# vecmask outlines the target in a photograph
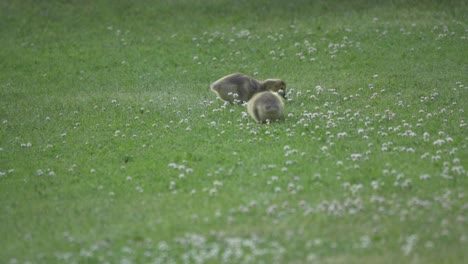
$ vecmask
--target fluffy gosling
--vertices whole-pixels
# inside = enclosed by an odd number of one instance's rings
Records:
[[[269,91],[265,91],[256,94],[248,101],[247,108],[249,114],[259,123],[267,123],[282,120],[284,115],[284,100],[278,93]]]
[[[286,86],[285,82],[279,79],[268,79],[263,81],[259,81],[252,77],[239,73],[235,73],[224,77],[214,82],[210,87],[212,92],[215,92],[222,100],[232,103],[230,104],[247,102],[251,99],[253,95],[260,92],[269,91],[277,92],[283,96],[283,98],[286,93]]]

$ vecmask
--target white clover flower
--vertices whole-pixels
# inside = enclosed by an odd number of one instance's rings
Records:
[[[276,211],[277,206],[274,204],[270,206],[267,208],[267,214],[271,215],[272,214]]]
[[[411,153],[415,153],[415,149],[410,147],[411,148],[408,148],[407,147],[406,152]]]
[[[319,94],[323,93],[324,89],[320,86],[316,86],[315,89],[316,89],[316,93]]]
[[[426,180],[431,178],[432,177],[428,174],[423,174],[419,176],[420,180]]]
[[[445,142],[445,140],[441,139],[439,139],[435,141],[434,140],[433,145],[438,146],[440,146],[444,144]]]
[[[355,153],[351,154],[351,159],[354,161],[360,160],[362,158],[362,154],[358,153]]]
[[[375,180],[371,182],[371,185],[374,190],[380,189],[379,188],[379,182],[376,180]]]
[[[418,238],[417,235],[414,234],[409,236],[405,239],[405,243],[401,248],[401,249],[405,255],[409,255],[413,249],[416,244]]]
[[[455,166],[453,167],[452,167],[451,171],[458,175],[463,175],[465,172],[464,168],[462,167],[464,166]]]
[[[209,190],[209,195],[211,196],[215,196],[217,192],[218,191],[214,188],[213,188]]]
[[[177,184],[173,181],[170,181],[169,188],[170,190],[174,190],[176,185]]]
[[[347,137],[347,133],[345,132],[341,132],[337,134],[337,137],[342,139],[346,137]]]
[[[426,142],[430,141],[429,140],[430,134],[428,132],[424,132],[423,135],[423,140]]]
[[[21,143],[20,146],[23,147],[32,147],[32,143],[28,142],[26,143]]]
[[[217,180],[213,182],[214,187],[217,188],[218,188],[223,185],[221,181],[217,181]]]
[[[449,155],[453,155],[458,151],[458,147],[457,149],[456,147],[452,149],[449,153]]]

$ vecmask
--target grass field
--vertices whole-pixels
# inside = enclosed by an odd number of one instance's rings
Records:
[[[275,1],[168,0],[152,1],[68,1],[0,0],[0,263],[410,263],[468,263],[468,253],[468,7],[465,1],[307,1],[303,0]],[[242,72],[260,79],[281,78],[287,83],[286,121],[259,126],[248,116],[246,107],[226,105],[208,89],[211,82],[232,72]]]

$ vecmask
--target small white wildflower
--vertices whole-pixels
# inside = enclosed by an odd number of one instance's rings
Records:
[[[371,241],[370,237],[365,235],[360,238],[359,247],[362,248],[367,248],[371,245]]]
[[[458,151],[458,147],[457,149],[456,147],[452,149],[449,153],[451,155],[456,155],[454,154]]]
[[[344,138],[348,135],[347,134],[346,132],[341,132],[337,134],[337,137],[340,138]]]
[[[170,190],[174,190],[175,188],[176,183],[174,181],[170,181],[169,188]]]
[[[413,249],[417,241],[418,236],[414,234],[409,236],[405,239],[405,243],[401,248],[401,249],[405,255],[409,255]]]
[[[415,153],[415,149],[413,148],[408,148],[407,147],[406,152],[411,153]]]
[[[351,159],[354,161],[360,160],[362,158],[362,154],[358,153],[355,153],[351,154]]]
[[[271,215],[272,214],[274,213],[277,207],[275,204],[272,205],[267,208],[267,214]]]
[[[430,134],[428,132],[424,132],[423,136],[423,140],[426,142],[430,141],[429,140]]]
[[[371,185],[374,190],[380,189],[379,188],[379,182],[375,180],[371,182]]]
[[[434,140],[433,145],[438,146],[440,146],[444,144],[445,142],[445,140],[441,139],[439,139],[435,141]]]
[[[213,188],[209,190],[209,195],[211,196],[215,196],[217,192],[218,191],[214,188]]]
[[[425,247],[428,248],[433,248],[434,247],[434,243],[432,241],[428,241],[425,243]]]
[[[217,180],[213,182],[214,187],[217,188],[223,185],[221,181],[217,181]]]
[[[418,177],[422,180],[425,180],[430,179],[431,176],[428,174],[423,174]]]
[[[324,90],[323,89],[321,86],[316,86],[315,89],[316,89],[316,93],[319,94],[323,93]]]
[[[457,174],[457,175],[461,175],[465,173],[463,172],[465,172],[463,167],[461,166],[455,166],[453,167],[452,167],[451,171]]]

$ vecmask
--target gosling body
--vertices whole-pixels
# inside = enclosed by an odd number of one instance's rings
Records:
[[[284,116],[284,100],[277,92],[266,91],[255,94],[249,101],[247,107],[248,113],[259,123],[267,123],[282,120]]]
[[[268,79],[264,81],[259,81],[254,78],[244,74],[239,73],[235,73],[224,77],[216,81],[210,86],[211,90],[217,94],[222,100],[232,103],[240,103],[247,102],[257,93],[265,91],[271,91],[278,92],[284,95],[285,94],[286,86],[285,82],[279,79]]]

